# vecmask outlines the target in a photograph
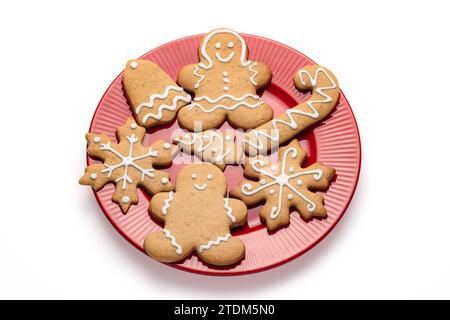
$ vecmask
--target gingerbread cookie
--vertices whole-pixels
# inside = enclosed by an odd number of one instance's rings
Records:
[[[278,157],[280,162],[273,164],[266,158],[259,156],[248,159],[243,174],[249,178],[259,179],[259,181],[243,180],[230,194],[234,197],[242,200],[248,205],[254,205],[262,202],[266,202],[261,211],[260,216],[267,226],[268,230],[272,231],[289,223],[289,209],[293,207],[299,212],[302,218],[306,219],[326,217],[327,213],[323,203],[323,197],[309,190],[326,190],[335,175],[335,169],[324,166],[320,163],[316,163],[306,168],[301,167],[306,157],[306,153],[295,139],[285,147],[280,148]]]
[[[336,78],[330,71],[323,67],[315,65],[311,65],[305,67],[297,72],[294,79],[294,83],[297,88],[302,91],[312,90],[312,95],[306,101],[288,110],[271,121],[262,125],[246,134],[243,140],[245,150],[247,154],[253,155],[265,153],[292,139],[309,126],[322,120],[330,113],[337,104],[339,100],[339,86]]]
[[[207,130],[207,131],[196,133],[187,133],[179,137],[173,139],[173,142],[179,146],[181,150],[187,154],[195,154],[200,159],[206,162],[212,163],[216,165],[223,171],[227,164],[239,164],[243,158],[244,154],[242,146],[234,142],[236,138],[234,132],[228,132],[224,134],[217,130]]]
[[[116,183],[116,188],[111,200],[119,205],[123,213],[126,213],[132,204],[138,203],[137,186],[141,187],[151,194],[153,194],[163,191],[169,191],[173,189],[169,179],[169,174],[163,171],[153,169],[154,164],[163,166],[170,165],[172,161],[173,154],[178,148],[172,144],[166,143],[162,140],[157,141],[150,147],[146,147],[141,144],[146,130],[135,123],[134,119],[130,117],[126,121],[122,126],[117,129],[116,134],[119,144],[113,143],[106,134],[98,134],[90,133],[86,134],[86,138],[88,145],[87,151],[90,156],[103,162],[94,164],[87,167],[84,175],[80,178],[79,183],[83,185],[90,185],[96,191],[100,189],[107,183]]]
[[[168,76],[165,72],[152,62],[147,60],[129,60],[124,71],[122,80],[124,91],[138,124],[147,128],[160,124],[165,124],[171,122],[176,116],[179,109],[191,101],[191,97]]]
[[[150,234],[145,238],[144,247],[148,255],[162,262],[174,262],[182,260],[195,251],[200,258],[211,265],[229,265],[237,262],[244,257],[245,249],[243,242],[239,239],[231,236],[229,229],[241,225],[246,221],[247,209],[242,201],[235,199],[224,198],[227,189],[225,176],[219,168],[208,163],[186,165],[177,175],[175,191],[158,193],[151,200],[149,210],[153,216],[164,223],[164,230]]]
[[[243,38],[237,33],[228,29],[217,29],[206,35],[202,40],[199,47],[200,63],[185,66],[179,73],[178,82],[182,87],[196,94],[193,103],[180,110],[178,117],[179,125],[191,131],[202,131],[219,127],[227,119],[233,126],[245,129],[254,128],[272,119],[273,112],[270,106],[263,102],[255,92],[259,89],[265,87],[271,80],[271,70],[263,63],[247,60],[248,53],[247,46]],[[201,128],[196,128],[196,123],[201,124]]]

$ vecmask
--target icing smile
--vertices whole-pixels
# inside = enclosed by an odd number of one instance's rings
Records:
[[[201,185],[195,184],[194,185],[194,186],[197,190],[202,191],[206,189],[207,188],[207,184],[205,183]]]
[[[235,52],[234,51],[230,53],[226,58],[222,58],[219,52],[216,52],[215,57],[220,61],[224,63],[226,63],[230,61],[234,56]]]

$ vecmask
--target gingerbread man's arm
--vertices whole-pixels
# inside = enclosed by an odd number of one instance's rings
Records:
[[[247,208],[244,202],[240,200],[236,199],[228,198],[224,198],[225,204],[225,208],[230,221],[230,227],[232,228],[243,225],[245,223],[247,216]]]
[[[253,72],[253,79],[256,84],[256,89],[260,89],[268,85],[272,77],[272,74],[270,69],[266,64],[259,62],[255,63],[254,62],[254,66],[250,65],[250,71],[257,71],[255,72],[257,73]]]
[[[170,213],[170,205],[173,200],[175,196],[174,191],[169,191],[171,192],[162,192],[157,194],[153,196],[150,202],[149,210],[152,216],[156,218],[158,220],[162,222],[166,221],[165,220],[165,216]]]
[[[180,71],[178,75],[177,81],[179,85],[188,91],[193,92],[195,92],[196,88],[197,88],[202,79],[203,81],[204,75],[201,73],[205,71],[204,70],[199,68],[197,64],[190,64],[192,65],[187,65],[183,67]]]

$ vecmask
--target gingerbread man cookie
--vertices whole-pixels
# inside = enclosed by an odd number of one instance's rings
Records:
[[[145,134],[145,128],[138,126],[133,118],[129,117],[122,126],[117,129],[116,133],[119,143],[113,143],[106,134],[98,134],[90,133],[86,134],[86,139],[88,143],[88,147],[87,151],[90,156],[103,162],[94,164],[87,167],[84,175],[80,178],[79,183],[83,185],[90,185],[96,191],[101,189],[106,183],[116,183],[116,188],[111,200],[119,205],[123,213],[126,213],[132,204],[138,203],[138,199],[137,186],[141,187],[151,194],[153,194],[163,191],[169,191],[173,189],[169,179],[169,174],[163,171],[153,169],[154,165],[166,166],[171,164],[173,155],[179,148],[162,140],[157,141],[150,147],[146,147],[141,144]]]
[[[299,145],[298,141],[294,139],[291,143],[279,150],[279,160],[278,164],[273,164],[266,158],[259,156],[249,159],[245,166],[244,175],[250,178],[258,179],[258,181],[245,180],[229,193],[234,197],[242,200],[248,205],[254,205],[264,201],[265,203],[260,213],[260,217],[265,221],[268,230],[271,231],[288,224],[290,219],[289,210],[292,207],[297,209],[303,219],[310,219],[314,217],[326,217],[327,213],[323,203],[323,197],[309,190],[326,190],[335,175],[335,169],[324,166],[320,163],[316,163],[306,168],[301,167],[306,157],[306,152]]]
[[[265,87],[271,80],[271,70],[263,63],[247,60],[248,53],[247,46],[243,38],[237,33],[228,29],[217,29],[206,35],[202,40],[199,47],[200,63],[185,66],[179,73],[178,82],[182,87],[196,94],[193,103],[180,110],[178,117],[179,125],[191,131],[202,131],[219,127],[227,119],[234,127],[246,129],[254,128],[272,119],[273,112],[270,106],[263,102],[255,92],[259,89]],[[198,123],[199,128],[195,128]]]
[[[200,159],[206,162],[212,163],[218,166],[222,170],[224,170],[227,164],[239,164],[243,158],[244,154],[241,144],[234,143],[236,138],[234,131],[232,132],[223,133],[213,129],[202,132],[186,133],[179,137],[173,139],[173,142],[178,145],[183,152],[187,154],[195,154]]]
[[[125,94],[138,124],[147,128],[160,124],[165,124],[171,122],[176,116],[179,109],[191,101],[191,97],[168,76],[164,71],[151,61],[145,60],[130,60],[127,64],[123,75],[122,82]]]
[[[220,169],[209,163],[187,165],[179,173],[176,180],[175,192],[165,192],[156,194],[151,200],[149,210],[154,217],[164,223],[164,230],[150,234],[145,238],[144,247],[148,255],[162,262],[174,262],[182,260],[195,251],[202,260],[213,265],[229,265],[237,262],[244,257],[245,249],[243,242],[230,234],[230,228],[242,225],[246,221],[247,209],[242,201],[235,199],[224,198],[227,189],[225,176]]]
[[[296,73],[294,79],[294,83],[297,88],[302,91],[312,90],[312,94],[306,101],[288,110],[271,121],[262,125],[246,134],[243,140],[245,152],[252,156],[259,154],[266,154],[268,151],[276,149],[280,145],[292,139],[309,126],[322,120],[332,111],[339,101],[339,86],[336,77],[327,69],[323,67],[315,65],[311,65],[303,68]]]

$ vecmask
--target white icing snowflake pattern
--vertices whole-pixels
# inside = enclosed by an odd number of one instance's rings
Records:
[[[150,147],[148,153],[137,157],[133,157],[133,146],[138,140],[135,134],[130,135],[125,138],[129,141],[129,151],[127,157],[121,154],[111,146],[111,142],[109,141],[106,143],[101,144],[101,150],[105,150],[112,153],[121,159],[120,163],[115,165],[111,165],[105,164],[106,168],[101,171],[107,174],[108,177],[111,177],[113,171],[119,168],[124,167],[124,174],[120,177],[115,180],[116,183],[122,181],[122,188],[124,191],[127,187],[127,183],[133,183],[133,181],[128,174],[128,170],[130,166],[138,170],[141,174],[140,180],[144,181],[145,175],[153,179],[155,169],[151,168],[144,169],[134,162],[149,157],[157,157],[159,152],[153,151]]]

